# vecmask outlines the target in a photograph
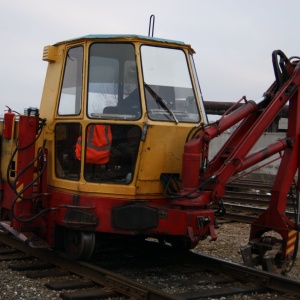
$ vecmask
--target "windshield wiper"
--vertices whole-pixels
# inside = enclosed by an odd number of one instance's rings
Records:
[[[163,99],[148,85],[144,82],[144,85],[145,87],[153,98],[154,98],[157,104],[159,105],[173,117],[177,125],[179,122],[176,117],[172,110],[167,106],[167,102]]]

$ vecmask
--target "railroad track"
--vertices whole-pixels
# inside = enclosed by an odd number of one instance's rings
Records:
[[[48,251],[37,249],[33,249],[9,236],[0,234],[0,241],[5,245],[0,248],[0,260],[10,260],[9,267],[17,273],[31,278],[52,277],[52,281],[47,281],[45,288],[57,290],[61,290],[59,297],[63,299],[155,299],[183,299],[187,300],[206,299],[239,299],[238,295],[249,294],[248,299],[264,299],[264,295],[270,295],[278,300],[289,299],[299,299],[300,293],[300,287],[299,282],[285,277],[267,273],[223,260],[191,252],[181,253],[174,251],[169,247],[160,245],[159,243],[149,242],[140,247],[106,248],[95,254],[91,262],[73,262],[62,257],[53,251]]]
[[[50,250],[31,248],[27,245],[1,233],[0,240],[4,246],[9,246],[11,249],[2,250],[0,260],[10,260],[14,262],[9,267],[15,271],[26,271],[25,275],[31,278],[52,277],[53,281],[46,283],[45,287],[51,290],[61,291],[60,296],[61,299],[115,299],[177,299],[159,291],[135,282],[108,270],[83,262],[71,261],[59,255],[55,252]],[[69,276],[64,280],[59,279],[61,276]],[[75,280],[72,275],[76,276]],[[18,263],[21,259],[22,263]],[[72,290],[70,293],[68,290]]]
[[[223,197],[223,201],[226,209],[226,214],[222,218],[229,219],[235,221],[247,223],[251,224],[255,219],[265,211],[269,204],[271,196],[270,192],[272,187],[272,182],[264,183],[260,181],[248,180],[240,180],[238,181],[233,181],[227,185],[227,191]],[[295,218],[293,198],[289,195],[287,202],[286,210],[286,214],[289,218],[293,219]]]

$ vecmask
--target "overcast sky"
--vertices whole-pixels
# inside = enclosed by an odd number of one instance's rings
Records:
[[[271,57],[272,50],[281,49],[288,57],[300,55],[299,29],[300,25],[300,0],[294,0],[192,0],[80,0],[0,0],[0,30],[1,34],[0,61],[0,115],[4,110],[6,105],[19,112],[30,106],[39,106],[47,65],[42,59],[43,47],[64,40],[91,34],[131,34],[148,35],[149,18],[151,14],[155,14],[155,23],[154,36],[182,41],[192,46],[196,52],[194,57],[203,94],[205,100],[220,101],[236,101],[244,95],[249,99],[257,99],[265,92],[274,79]]]

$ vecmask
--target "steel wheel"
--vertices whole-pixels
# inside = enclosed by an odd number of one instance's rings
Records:
[[[89,260],[92,255],[94,251],[95,245],[95,236],[94,232],[89,232],[73,230],[67,229],[65,232],[65,236],[64,241],[65,251],[69,258],[75,260],[79,259],[84,260]]]

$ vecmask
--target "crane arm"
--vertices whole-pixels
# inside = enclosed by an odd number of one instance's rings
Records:
[[[287,269],[288,262],[295,253],[295,232],[299,229],[298,224],[291,221],[285,215],[287,196],[296,174],[300,166],[300,95],[299,91],[300,85],[300,60],[292,62],[286,57],[282,51],[278,50],[273,52],[272,57],[274,67],[275,81],[264,94],[259,102],[248,101],[242,106],[225,115],[217,122],[204,128],[202,132],[186,143],[183,158],[181,196],[171,202],[175,205],[199,207],[204,207],[213,203],[220,203],[226,190],[225,186],[232,176],[245,169],[277,153],[284,151],[271,194],[271,200],[268,208],[251,226],[249,246],[242,250],[245,263],[249,266],[254,265],[253,253],[258,255],[266,270],[271,271],[275,268]],[[287,103],[289,103],[288,122],[288,128],[286,138],[276,142],[255,153],[249,154],[254,145],[272,123]],[[209,147],[210,141],[232,126],[239,123],[235,131],[210,162],[208,160]],[[264,233],[274,230],[283,238],[279,241],[280,247],[278,247],[278,239],[264,238]],[[300,179],[298,179],[297,187],[299,195],[300,187]],[[185,197],[189,193],[189,198]]]

